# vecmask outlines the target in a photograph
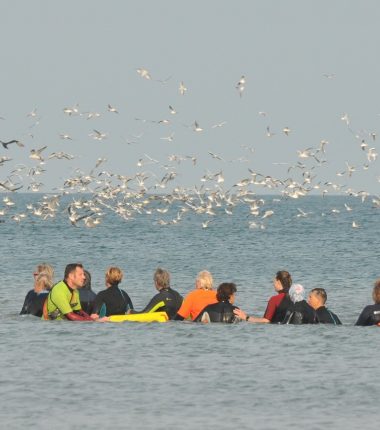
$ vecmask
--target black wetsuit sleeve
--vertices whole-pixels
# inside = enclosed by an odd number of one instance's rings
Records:
[[[369,321],[370,315],[370,306],[366,306],[361,313],[355,325],[358,326],[367,326]]]
[[[184,317],[183,317],[177,313],[174,317],[173,320],[182,321],[184,320]]]
[[[20,312],[20,315],[23,315],[28,314],[28,296],[26,296],[24,300],[24,303]]]
[[[132,301],[129,295],[125,292],[124,291],[124,296],[126,304],[126,311],[131,310],[133,310],[134,309]]]
[[[29,308],[32,300],[33,299],[35,295],[34,290],[32,290],[28,292],[24,300],[24,303],[22,308],[20,312],[20,316],[21,315],[29,314],[30,312]]]
[[[165,303],[161,294],[156,294],[150,301],[142,311],[139,312],[142,313],[146,313],[152,311],[153,308],[162,301],[164,302],[163,307],[165,306]],[[158,311],[159,311],[160,308],[159,308],[155,310]]]
[[[342,325],[342,323],[339,318],[336,314],[333,314],[333,318],[335,319],[335,324],[338,325]]]
[[[93,308],[93,313],[98,314],[99,314],[100,311],[102,306],[104,303],[103,296],[102,292],[99,292],[96,296],[94,301]]]

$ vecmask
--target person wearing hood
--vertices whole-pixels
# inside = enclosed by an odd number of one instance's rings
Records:
[[[305,291],[304,287],[300,284],[293,284],[289,290],[289,297],[292,303],[288,310],[282,323],[283,324],[316,324],[316,315],[314,309],[309,305],[305,299]]]

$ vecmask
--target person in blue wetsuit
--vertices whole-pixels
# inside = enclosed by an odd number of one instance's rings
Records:
[[[90,317],[95,318],[104,316],[117,315],[124,315],[134,308],[132,302],[126,291],[120,289],[119,285],[123,278],[123,272],[117,267],[110,267],[105,274],[105,279],[106,289],[98,293],[95,299],[93,313]]]
[[[375,304],[366,306],[361,313],[355,325],[358,326],[365,326],[380,325],[380,279],[378,279],[374,285],[372,296]]]
[[[218,301],[217,303],[211,304],[205,307],[194,321],[199,322],[207,323],[212,322],[229,323],[233,323],[240,319],[234,314],[234,310],[239,308],[233,305],[235,299],[235,295],[237,291],[236,285],[233,283],[221,283],[217,289],[216,298]]]

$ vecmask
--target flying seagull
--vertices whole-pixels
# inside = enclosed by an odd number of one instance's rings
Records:
[[[19,141],[15,139],[11,140],[7,142],[5,142],[0,140],[0,142],[5,149],[8,149],[8,146],[13,143],[15,143],[20,147],[24,147],[24,144]]]

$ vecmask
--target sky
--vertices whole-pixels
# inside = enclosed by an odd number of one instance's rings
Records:
[[[97,175],[102,171],[133,177],[136,172],[145,172],[153,186],[168,172],[176,172],[172,186],[201,187],[201,177],[222,172],[225,189],[250,176],[250,170],[283,180],[290,177],[303,183],[302,172],[309,172],[317,193],[324,189],[342,194],[351,189],[379,195],[380,164],[376,156],[368,157],[368,150],[377,155],[379,144],[380,107],[378,97],[380,74],[380,62],[378,57],[380,5],[377,1],[322,0],[204,1],[93,1],[3,0],[0,4],[0,35],[2,42],[0,84],[0,141],[19,140],[25,147],[12,144],[7,149],[0,147],[0,159],[5,156],[12,159],[0,164],[0,181],[23,185],[22,191],[31,191],[30,184],[37,183],[36,190],[46,192],[62,188],[66,179],[82,173]],[[44,164],[30,158],[30,150],[46,147],[42,153]],[[61,152],[72,155],[73,159],[48,159],[49,155]],[[64,113],[64,108],[76,106],[78,113],[70,116]],[[106,134],[106,139],[94,140],[94,129]],[[243,75],[246,81],[241,95],[236,86]],[[144,79],[137,69],[147,69],[152,79]],[[298,152],[309,148],[310,157],[301,159]],[[322,140],[327,141],[324,153],[316,152]],[[37,177],[30,172],[38,166],[45,171]],[[256,191],[270,194],[277,190],[265,188]],[[181,81],[187,89],[183,96],[179,91]],[[93,171],[99,158],[107,159]],[[305,163],[305,168],[290,168],[298,163]],[[102,114],[88,120],[89,112]],[[108,111],[108,104],[117,109],[118,113]],[[195,120],[203,131],[194,131]],[[68,134],[72,139],[62,139],[59,134]],[[172,115],[169,105],[178,113]],[[291,129],[287,136],[284,128]]]

